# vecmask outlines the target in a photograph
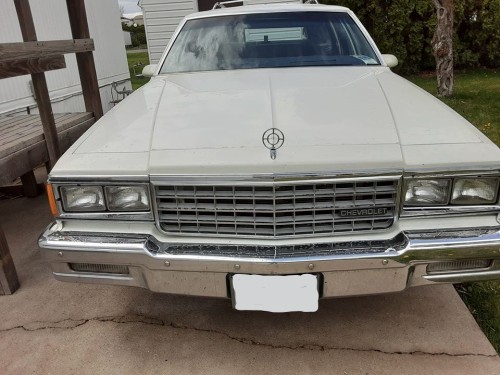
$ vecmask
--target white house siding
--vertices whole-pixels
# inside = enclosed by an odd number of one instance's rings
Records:
[[[151,63],[157,63],[159,60],[176,28],[182,19],[187,15],[197,11],[197,1],[189,0],[143,0],[139,2],[143,10],[144,20],[148,44],[149,59]]]
[[[126,46],[130,46],[132,45],[131,34],[131,33],[127,31],[123,31],[123,37],[125,45]]]
[[[149,57],[151,63],[158,63],[176,28],[185,16],[191,13],[198,11],[198,0],[140,0],[139,5],[143,8],[144,19],[147,37]],[[287,3],[294,2],[301,2],[301,0],[246,0],[245,4]]]
[[[119,87],[131,88],[129,72],[126,57],[120,20],[120,13],[117,1],[113,0],[85,0],[90,32],[95,44],[94,56],[101,93],[103,108],[105,112],[111,108],[111,83],[116,81],[123,82]],[[54,111],[56,113],[85,111],[76,61],[75,54],[65,54],[67,68],[46,73],[47,80]],[[71,33],[65,0],[30,0],[31,7],[37,34],[38,40],[50,40],[71,39]],[[31,76],[23,76],[0,80],[0,114],[16,112],[26,112],[26,108],[30,106],[30,111],[36,112],[36,104],[30,89]],[[21,42],[22,38],[13,1],[2,0],[0,4],[0,43]]]

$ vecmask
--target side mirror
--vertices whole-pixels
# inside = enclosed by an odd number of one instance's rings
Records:
[[[149,78],[155,75],[158,65],[156,64],[152,64],[145,66],[142,71],[142,75]]]
[[[383,54],[382,57],[384,61],[389,68],[393,68],[397,66],[398,65],[398,61],[397,57],[391,54]]]

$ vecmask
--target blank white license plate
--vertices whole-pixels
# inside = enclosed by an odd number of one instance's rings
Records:
[[[234,308],[238,310],[250,310],[274,312],[290,312],[294,311],[311,312],[317,311],[319,295],[318,290],[318,279],[316,275],[306,274],[302,275],[274,276],[248,275],[238,274],[232,276],[233,304]]]

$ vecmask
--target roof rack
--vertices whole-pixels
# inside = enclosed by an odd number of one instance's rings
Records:
[[[215,3],[212,9],[220,9],[229,7],[226,5],[233,6],[242,6],[246,5],[246,0],[231,0],[227,1],[223,1]],[[304,4],[319,4],[318,0],[302,0],[301,2]]]

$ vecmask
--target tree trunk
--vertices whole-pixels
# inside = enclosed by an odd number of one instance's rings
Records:
[[[453,82],[454,84],[453,74],[453,0],[433,0],[436,8],[437,18],[437,23],[435,32],[432,41],[433,52],[436,62],[437,86],[438,96],[451,96],[453,93]]]

